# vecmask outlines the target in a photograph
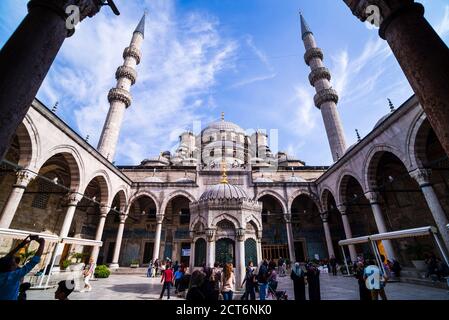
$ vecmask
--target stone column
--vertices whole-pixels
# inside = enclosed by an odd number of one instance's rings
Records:
[[[195,262],[195,233],[192,231],[190,231],[190,236],[192,240],[191,241],[191,245],[189,261],[189,270],[190,274],[192,273],[194,268]]]
[[[384,217],[379,202],[379,197],[378,193],[373,191],[368,191],[370,192],[365,193],[365,197],[369,200],[373,213],[377,228],[379,233],[384,233],[388,232]],[[396,256],[392,244],[390,240],[383,240],[382,243],[385,249],[388,259],[396,259]]]
[[[236,258],[236,264],[235,268],[236,272],[236,288],[239,288],[242,283],[245,276],[246,271],[245,262],[245,229],[241,228],[237,229],[236,237],[237,243],[236,249],[237,253]]]
[[[418,98],[434,130],[447,154],[449,155],[449,100],[449,50],[447,46],[424,17],[424,7],[413,0],[344,0],[356,16],[363,21],[367,19],[371,20],[373,10],[367,7],[375,4],[380,10],[380,37],[387,41],[402,69]]]
[[[431,174],[431,170],[422,169],[418,169],[411,172],[411,176],[417,181],[423,193],[429,208],[435,221],[436,225],[446,247],[446,251],[449,252],[449,233],[447,227],[449,221],[444,211],[432,185],[430,181]]]
[[[67,205],[68,205],[67,211],[59,234],[60,238],[64,238],[68,236],[70,229],[78,203],[82,199],[83,195],[73,192],[68,195],[67,199],[68,201]],[[60,261],[63,250],[65,245],[61,243],[56,244],[55,253],[56,256],[55,261],[55,266],[59,266]]]
[[[0,217],[0,228],[9,228],[13,220],[15,214],[22,198],[24,192],[29,183],[37,176],[30,171],[26,170],[21,170],[16,173],[17,177],[16,183],[14,184],[12,189],[6,202]]]
[[[125,224],[126,220],[128,216],[125,214],[120,214],[120,221],[117,234],[114,251],[112,262],[112,263],[109,268],[119,268],[119,260],[121,247],[123,236]]]
[[[341,214],[342,218],[343,225],[346,237],[346,239],[350,239],[353,237],[352,234],[351,228],[349,222],[349,220],[346,213],[346,206],[342,205],[341,204],[338,208]],[[354,245],[349,245],[348,247],[349,249],[351,261],[356,261],[357,259],[357,254]]]
[[[262,249],[262,239],[263,235],[261,229],[259,232],[258,230],[257,243],[257,255],[258,261],[254,262],[256,267],[259,265],[263,258]]]
[[[154,260],[159,259],[160,249],[161,236],[162,228],[162,223],[164,219],[164,215],[162,214],[157,214],[156,217],[157,223],[155,236],[153,254],[153,261],[156,261]]]
[[[215,232],[216,230],[211,228],[207,228],[209,229],[206,229],[207,242],[206,251],[206,266],[211,267],[213,267],[215,262]]]
[[[109,209],[108,207],[102,205],[100,208],[100,216],[99,225],[98,223],[95,239],[97,241],[101,241],[105,224],[105,223]],[[94,263],[97,263],[100,247],[97,246],[93,248],[91,255],[91,257],[94,261]]]
[[[17,128],[23,120],[45,77],[66,37],[74,34],[74,29],[68,29],[66,23],[68,17],[72,12],[66,13],[65,9],[68,4],[78,5],[80,9],[80,21],[88,16],[92,17],[101,9],[101,1],[91,0],[31,0],[28,4],[28,13],[24,19],[0,51],[0,112],[1,116],[0,121],[0,160],[4,157],[11,143]]]
[[[295,262],[296,262],[295,251],[294,242],[294,238],[293,234],[291,220],[292,220],[292,216],[289,212],[288,214],[284,214],[284,219],[286,223],[287,237],[290,260],[292,264]]]
[[[325,235],[326,242],[328,251],[328,258],[331,258],[333,255],[335,258],[335,252],[333,247],[332,238],[328,221],[328,213],[323,213],[322,212],[321,217],[323,223],[323,227]]]

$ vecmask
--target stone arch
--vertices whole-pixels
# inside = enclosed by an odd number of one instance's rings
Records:
[[[296,190],[289,198],[289,203],[288,208],[290,208],[290,211],[288,212],[292,212],[292,207],[294,200],[298,197],[302,195],[305,195],[309,197],[315,204],[320,211],[321,209],[321,205],[320,200],[317,195],[316,195],[311,192],[303,190]]]
[[[139,192],[138,192],[131,197],[128,202],[128,211],[133,203],[138,199],[145,196],[150,198],[155,204],[156,208],[156,212],[159,213],[160,206],[159,205],[158,197],[150,191],[141,191]]]
[[[323,210],[326,211],[328,207],[329,195],[330,195],[336,200],[335,194],[332,192],[330,188],[326,187],[322,190],[320,198],[322,207]]]
[[[115,191],[114,197],[111,198],[114,199],[118,196],[119,197],[120,205],[119,211],[122,213],[127,213],[127,211],[129,207],[127,202],[127,198],[125,190],[122,189],[116,192]]]
[[[224,213],[219,215],[214,218],[211,224],[211,227],[216,227],[218,223],[222,222],[227,220],[228,221],[232,223],[234,225],[235,229],[241,228],[240,222],[234,217],[228,214]]]
[[[268,195],[274,197],[280,204],[282,208],[283,212],[283,214],[286,214],[288,212],[288,208],[285,202],[283,197],[276,192],[271,190],[264,190],[256,195],[255,199],[258,201],[263,197]]]
[[[262,224],[261,222],[256,216],[252,215],[246,219],[246,224],[251,223],[256,227],[256,231],[261,231],[262,229]]]
[[[376,171],[380,158],[384,152],[389,152],[396,156],[399,160],[400,159],[406,168],[411,169],[410,163],[407,161],[407,157],[398,149],[392,146],[386,145],[378,145],[372,147],[369,152],[364,161],[363,170],[364,183],[360,184],[365,188],[365,191],[371,190],[375,187]]]
[[[98,183],[100,187],[100,191],[101,203],[103,205],[109,206],[112,202],[112,197],[110,200],[110,182],[108,176],[102,173],[102,172],[98,172],[95,174],[91,176],[93,177],[89,179],[85,187],[84,186],[83,194],[87,188],[92,181],[97,180]]]
[[[205,217],[201,216],[197,216],[191,223],[189,229],[190,227],[190,230],[196,231],[196,227],[199,225],[202,225],[204,229],[207,227],[207,221]]]
[[[23,122],[18,127],[16,133],[19,145],[20,152],[19,153],[19,159],[18,164],[20,167],[27,168],[31,167],[33,158],[35,158],[36,150],[37,148],[32,139],[29,130]]]
[[[334,195],[334,198],[338,204],[336,205],[340,205],[344,203],[348,199],[345,199],[344,192],[346,191],[348,182],[349,182],[349,178],[352,178],[356,180],[362,188],[363,191],[364,185],[363,183],[358,176],[351,171],[347,170],[344,170],[340,175],[339,180],[338,178],[337,190],[338,190],[336,199]]]
[[[196,202],[196,201],[195,197],[188,192],[183,190],[179,190],[172,192],[168,197],[164,198],[160,207],[161,209],[160,213],[163,214],[165,214],[166,209],[169,202],[176,197],[181,196],[186,197],[191,203]]]
[[[84,179],[84,163],[78,151],[74,147],[70,146],[59,146],[52,149],[46,153],[46,158],[41,158],[38,162],[36,169],[37,173],[42,168],[44,164],[54,156],[59,154],[63,156],[69,167],[70,171],[71,178],[71,182],[70,189],[73,191],[79,191],[83,185]]]
[[[410,163],[412,168],[423,168],[425,167],[424,163],[426,159],[426,152],[425,148],[429,132],[431,126],[429,122],[425,113],[421,113],[417,120],[414,123],[410,131],[407,141],[408,155]]]

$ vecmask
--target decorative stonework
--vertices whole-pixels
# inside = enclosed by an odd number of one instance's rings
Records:
[[[123,102],[126,106],[127,108],[131,105],[132,101],[132,97],[130,93],[127,91],[123,89],[117,88],[112,88],[109,92],[108,97],[108,101],[111,103],[117,101]]]
[[[26,188],[30,182],[36,178],[36,174],[30,171],[26,170],[21,170],[17,172],[16,173],[17,178],[15,186],[13,187]]]
[[[365,197],[367,198],[371,205],[372,204],[377,204],[379,201],[379,194],[377,192],[371,191],[367,191],[369,192],[365,193]]]
[[[311,60],[317,58],[321,60],[325,59],[324,58],[324,55],[322,50],[319,48],[309,48],[304,55],[304,59],[307,65],[310,66],[310,64]]]
[[[139,65],[141,60],[141,54],[142,56],[140,49],[135,46],[132,45],[126,48],[125,49],[123,53],[123,58],[126,59],[126,58],[131,57],[135,59],[136,60],[136,64]]]
[[[290,213],[286,213],[285,215],[284,213],[284,219],[286,223],[291,223],[292,219],[292,215]]]
[[[77,206],[79,202],[83,197],[83,195],[76,192],[70,192],[66,197],[66,199],[65,199],[68,206]]]
[[[347,207],[344,205],[339,205],[337,206],[339,211],[342,216],[346,215]]]
[[[319,68],[313,69],[310,74],[309,77],[310,84],[315,87],[315,83],[319,80],[326,79],[329,81],[331,80],[331,75],[329,69],[325,67],[321,67]]]
[[[209,242],[213,242],[214,241],[216,229],[211,228],[207,228],[205,231],[207,239]]]
[[[100,214],[101,218],[106,218],[110,210],[110,208],[104,205],[101,205],[100,208]]]
[[[128,217],[128,215],[122,213],[119,215],[120,223],[120,224],[124,224],[126,221]]]
[[[243,228],[238,228],[236,231],[236,236],[238,241],[244,241],[246,230]]]
[[[329,214],[327,213],[321,213],[321,216],[320,214],[323,223],[328,223]]]
[[[410,176],[417,181],[420,186],[425,186],[430,184],[430,182],[432,171],[431,169],[417,169],[411,172],[410,171]]]
[[[137,77],[137,72],[133,68],[126,66],[121,66],[117,68],[116,75],[115,75],[117,80],[119,80],[121,78],[126,78],[130,80],[132,85],[133,85],[136,83]]]
[[[164,219],[164,214],[162,214],[158,213],[157,215],[156,213],[156,220],[158,224],[162,224],[162,223]]]
[[[314,102],[316,107],[321,108],[322,105],[327,102],[333,102],[336,104],[338,103],[339,99],[338,93],[334,89],[330,88],[331,89],[324,89],[320,91],[316,94],[314,98]]]

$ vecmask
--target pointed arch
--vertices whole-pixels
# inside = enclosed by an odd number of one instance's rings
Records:
[[[147,197],[151,199],[154,203],[156,207],[156,212],[159,213],[160,213],[159,208],[160,210],[160,205],[158,197],[153,193],[150,191],[146,190],[144,191],[140,191],[136,193],[130,198],[128,202],[128,206],[127,210],[128,212],[132,205],[136,200],[137,200],[142,197]]]
[[[271,196],[277,200],[281,206],[282,210],[283,210],[283,214],[285,214],[288,212],[288,208],[285,202],[283,197],[276,192],[271,190],[263,190],[263,191],[257,194],[255,198],[255,200],[260,201],[261,198],[265,196]]]
[[[166,209],[169,202],[176,197],[181,196],[182,196],[188,199],[191,203],[196,201],[195,197],[188,192],[183,190],[179,190],[172,192],[169,196],[164,199],[161,205],[161,209],[160,213],[163,214],[165,214]]]

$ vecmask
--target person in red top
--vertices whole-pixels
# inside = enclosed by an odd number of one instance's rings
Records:
[[[162,299],[164,294],[165,290],[167,290],[167,296],[169,300],[170,298],[170,289],[174,282],[174,276],[173,271],[171,267],[171,262],[167,262],[165,270],[162,273],[161,283],[163,283],[162,291],[159,299]]]

